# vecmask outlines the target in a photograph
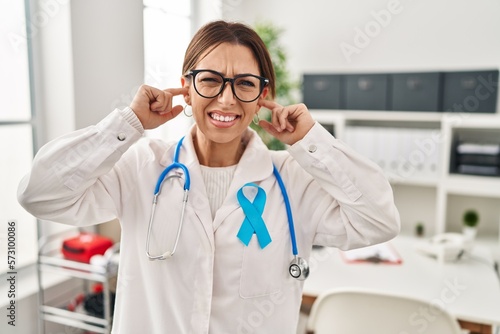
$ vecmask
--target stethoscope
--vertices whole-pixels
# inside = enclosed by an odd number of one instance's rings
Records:
[[[146,246],[146,255],[151,260],[164,260],[173,256],[176,250],[184,221],[184,216],[190,188],[190,177],[188,169],[185,165],[179,162],[179,154],[184,138],[183,136],[178,143],[175,149],[173,163],[165,168],[159,177],[155,187],[153,200],[147,235]],[[151,255],[149,251],[150,237],[159,195],[164,181],[173,178],[183,178],[177,174],[167,174],[174,169],[182,169],[184,176],[184,192],[181,215],[173,248],[160,255]],[[300,280],[305,280],[309,274],[309,266],[306,260],[298,256],[298,252],[295,234],[294,224],[292,214],[291,207],[285,186],[280,175],[275,166],[273,166],[273,174],[275,175],[283,196],[287,215],[291,241],[292,245],[292,252],[294,257],[290,263],[289,268],[289,274],[294,278]]]

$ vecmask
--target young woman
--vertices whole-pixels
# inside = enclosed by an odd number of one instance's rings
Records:
[[[272,101],[275,91],[275,78],[270,57],[263,42],[252,29],[242,24],[219,21],[207,24],[197,32],[186,51],[180,88],[159,89],[147,86],[141,86],[129,108],[114,111],[97,125],[71,133],[45,145],[36,155],[31,173],[24,178],[19,187],[18,201],[32,214],[43,219],[80,226],[101,223],[118,217],[122,230],[118,285],[113,327],[115,333],[296,333],[303,281],[309,270],[301,258],[309,258],[313,244],[349,249],[387,241],[399,232],[399,218],[390,186],[379,168],[335,138],[313,120],[305,105],[282,106]],[[143,138],[144,130],[157,127],[181,114],[184,107],[172,105],[172,97],[182,94],[195,122],[182,141],[166,142]],[[269,151],[249,125],[262,106],[272,111],[272,120],[258,122],[262,128],[289,146],[288,151]],[[167,167],[165,181],[157,181]],[[186,200],[185,190],[189,185],[190,190]]]

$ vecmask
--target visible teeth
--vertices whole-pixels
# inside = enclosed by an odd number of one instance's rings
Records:
[[[229,122],[233,121],[236,117],[237,116],[223,116],[218,114],[212,113],[210,116],[214,119],[218,121],[225,122]]]

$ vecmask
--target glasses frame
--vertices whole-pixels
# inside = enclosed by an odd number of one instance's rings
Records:
[[[201,97],[208,98],[214,98],[221,94],[225,88],[227,82],[229,82],[234,96],[242,102],[249,103],[254,101],[258,99],[262,93],[264,89],[269,83],[269,79],[263,77],[248,73],[242,74],[237,75],[232,78],[225,77],[220,73],[216,71],[207,69],[198,69],[196,70],[191,70],[187,72],[185,76],[191,76],[193,81],[193,85],[196,91]],[[203,72],[209,72],[213,74],[218,75],[222,78],[223,81],[220,89],[218,93],[212,96],[206,96],[200,93],[197,88],[195,82],[195,78],[197,74]],[[260,80],[260,89],[257,97],[251,100],[244,100],[237,96],[235,92],[234,83],[237,79],[242,77],[251,76]]]

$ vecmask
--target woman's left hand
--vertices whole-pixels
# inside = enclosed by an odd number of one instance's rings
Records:
[[[304,104],[299,104],[287,106],[282,106],[275,102],[263,99],[259,99],[258,104],[260,107],[264,107],[270,110],[272,114],[271,118],[271,122],[264,120],[259,120],[259,125],[267,132],[285,144],[292,145],[303,138],[309,131],[315,123],[307,108]]]

